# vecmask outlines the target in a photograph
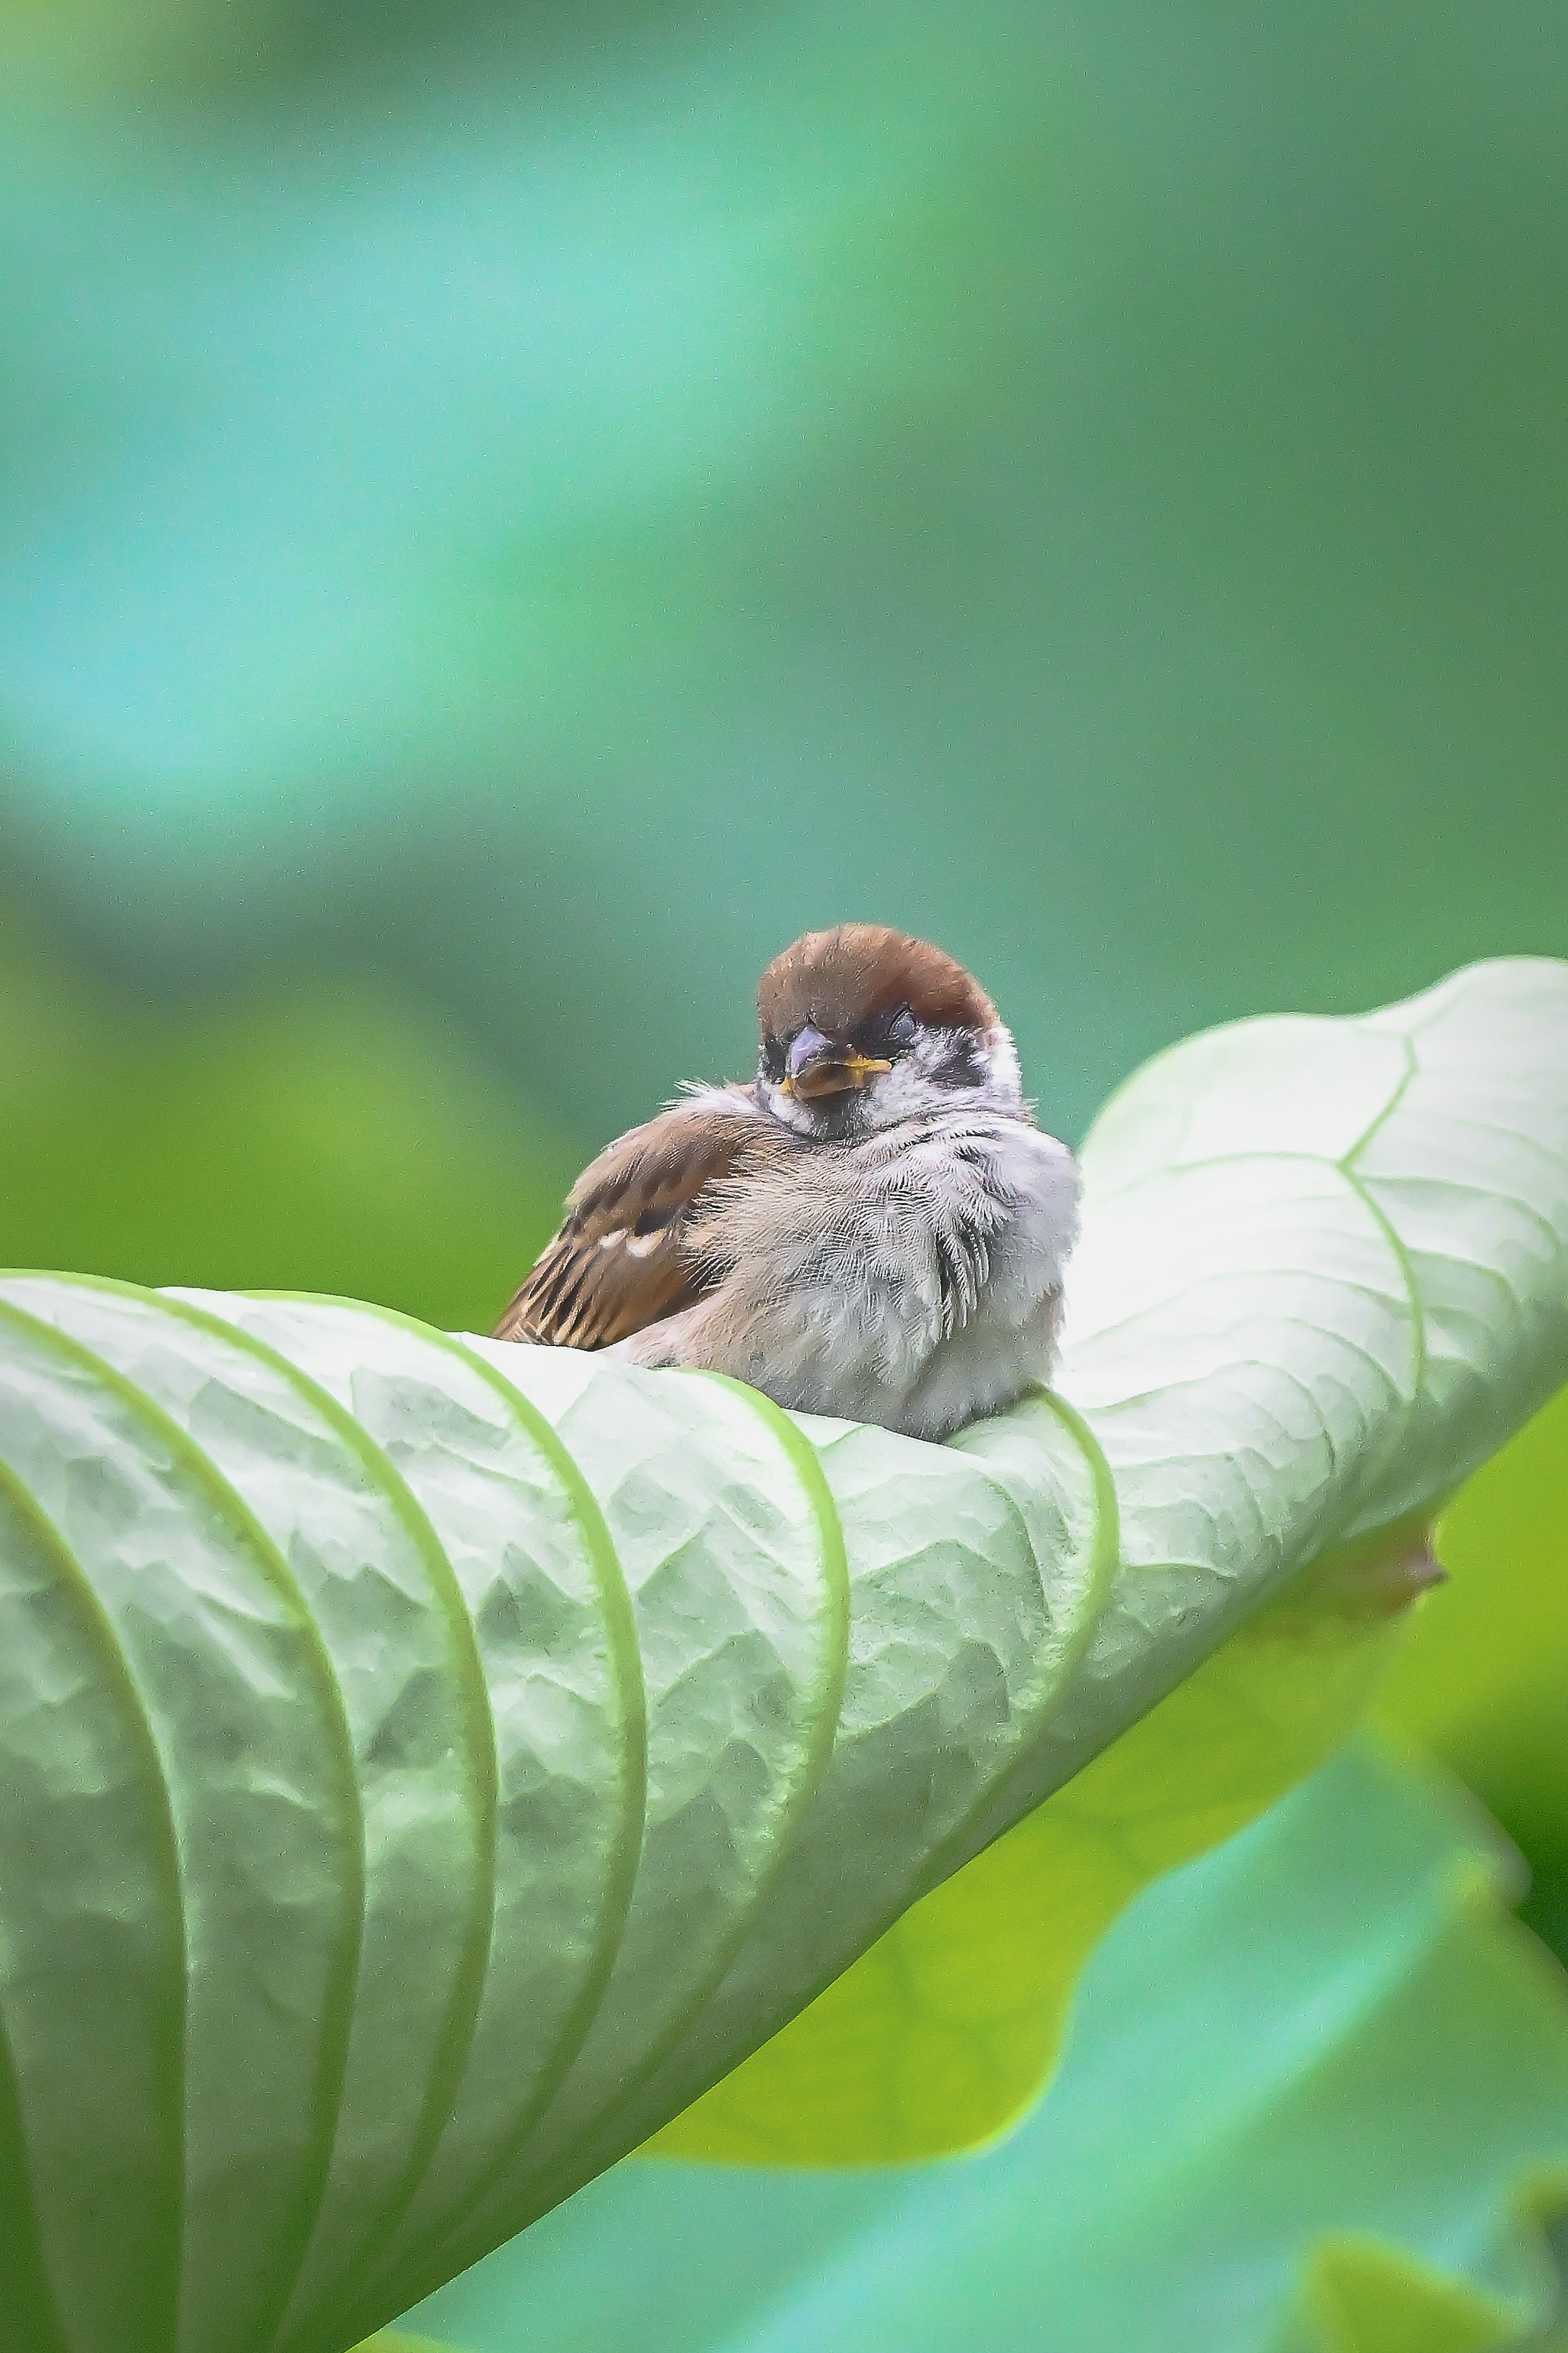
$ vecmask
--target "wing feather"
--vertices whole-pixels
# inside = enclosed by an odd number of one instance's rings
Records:
[[[563,1222],[512,1299],[495,1329],[496,1338],[594,1350],[607,1346],[691,1304],[712,1286],[699,1257],[684,1246],[692,1211],[706,1187],[737,1173],[764,1141],[768,1124],[749,1089],[709,1090],[617,1138],[583,1172],[568,1198]]]

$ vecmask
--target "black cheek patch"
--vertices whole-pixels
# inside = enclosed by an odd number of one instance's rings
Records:
[[[947,1034],[946,1048],[941,1058],[928,1071],[933,1083],[954,1090],[978,1086],[983,1082],[984,1072],[977,1040],[972,1031],[955,1030]]]

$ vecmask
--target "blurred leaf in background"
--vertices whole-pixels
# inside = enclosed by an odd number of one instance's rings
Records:
[[[1486,1822],[1427,1771],[1365,1747],[1348,1752],[1226,1846],[1153,1884],[1111,1931],[1085,1974],[1060,2075],[1021,2130],[990,2152],[963,2161],[840,2174],[625,2163],[411,2314],[410,2327],[475,2353],[587,2353],[634,2342],[642,2353],[860,2353],[868,2346],[949,2353],[1126,2347],[1156,2353],[1463,2353],[1522,2341],[1552,2316],[1561,2288],[1541,2226],[1568,2204],[1568,1990],[1560,1970],[1499,1906],[1519,1883]]]
[[[1540,1933],[1568,1958],[1568,1392],[1563,1393],[1470,1481],[1444,1521],[1441,1549],[1452,1580],[1423,1606],[1383,1697],[1386,1715],[1429,1746],[1476,1789],[1530,1857],[1532,1877],[1523,1913]]]
[[[1014,1019],[1048,1119],[1070,1134],[1141,1052],[1225,1013],[1385,1000],[1483,951],[1568,947],[1565,735],[1568,34],[1554,13],[1323,7],[1250,25],[1143,6],[848,5],[474,7],[391,37],[301,0],[46,11],[11,2],[0,166],[9,286],[0,355],[9,459],[0,489],[0,722],[8,860],[93,954],[143,986],[310,960],[325,944],[441,1006],[567,1124],[601,1134],[642,1114],[680,1078],[743,1067],[755,971],[804,923],[867,913],[934,934],[976,966]]]

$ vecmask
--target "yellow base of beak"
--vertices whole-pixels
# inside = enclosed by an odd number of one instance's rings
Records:
[[[851,1053],[841,1056],[825,1057],[814,1063],[807,1063],[794,1080],[786,1078],[781,1083],[781,1091],[805,1101],[856,1090],[865,1085],[872,1076],[890,1071],[891,1062]]]

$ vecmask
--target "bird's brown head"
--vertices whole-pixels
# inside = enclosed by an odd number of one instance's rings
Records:
[[[1011,1038],[984,991],[957,960],[928,943],[880,925],[848,923],[803,935],[777,956],[763,974],[757,992],[762,1041],[757,1087],[763,1104],[796,1131],[825,1139],[850,1136],[977,1093],[997,1108],[1022,1109],[1018,1075]]]

